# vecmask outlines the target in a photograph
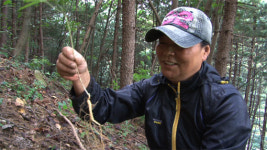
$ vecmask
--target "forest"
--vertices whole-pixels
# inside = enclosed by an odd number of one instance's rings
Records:
[[[267,149],[266,125],[267,121],[267,42],[267,0],[261,0],[153,0],[45,0],[0,0],[0,73],[0,106],[2,110],[0,116],[1,136],[8,135],[4,129],[7,118],[3,115],[4,107],[16,99],[24,99],[28,104],[41,101],[46,98],[44,89],[50,88],[54,93],[58,88],[53,89],[52,83],[61,87],[66,96],[71,87],[71,82],[61,79],[58,74],[55,66],[58,55],[64,46],[70,46],[74,48],[84,56],[87,62],[90,72],[98,83],[104,88],[112,88],[116,90],[134,82],[151,77],[154,74],[160,73],[160,67],[157,61],[155,50],[156,42],[148,43],[144,40],[146,32],[153,27],[160,25],[163,18],[170,10],[179,6],[187,6],[199,8],[210,17],[213,27],[213,34],[210,54],[207,62],[216,68],[220,75],[228,77],[230,82],[239,90],[246,102],[252,125],[252,133],[247,145],[246,149]],[[70,101],[57,101],[58,108],[73,117]],[[21,71],[31,72],[26,78],[31,78],[33,73],[36,80],[31,80],[36,86],[28,85],[20,77],[27,73]],[[143,126],[141,117],[136,123],[129,122],[108,128],[123,128],[132,123],[131,126]],[[13,77],[14,69],[12,73],[7,73],[9,69],[17,67],[19,75]],[[147,149],[147,144],[142,144],[146,146],[128,147],[130,149]],[[6,147],[4,138],[0,139],[0,149]],[[84,134],[79,134],[80,138],[84,138]],[[35,72],[39,72],[40,80]],[[68,149],[77,149],[72,147]]]

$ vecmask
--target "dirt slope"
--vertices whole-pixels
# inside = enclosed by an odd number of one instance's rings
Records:
[[[138,119],[114,125],[110,124],[106,124],[100,127],[90,124],[79,119],[72,108],[71,103],[68,97],[68,90],[58,82],[43,76],[44,81],[37,80],[35,72],[24,66],[6,59],[0,58],[0,149],[60,149],[64,150],[69,149],[81,149],[70,125],[59,113],[58,111],[65,115],[68,120],[73,124],[80,140],[83,146],[87,149],[147,149],[146,140],[144,134],[144,129],[141,127],[143,123]]]

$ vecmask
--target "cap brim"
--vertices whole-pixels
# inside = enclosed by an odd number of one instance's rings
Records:
[[[145,40],[148,42],[152,42],[156,40],[161,36],[164,34],[167,36],[174,42],[178,45],[184,48],[188,48],[193,46],[201,42],[203,40],[194,35],[184,31],[185,30],[179,29],[179,28],[172,25],[165,25],[163,26],[156,27],[148,31],[145,37]]]

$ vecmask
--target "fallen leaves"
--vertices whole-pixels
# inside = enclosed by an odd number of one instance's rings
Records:
[[[3,125],[2,128],[4,130],[9,129],[14,127],[14,124],[5,124],[7,125]]]
[[[15,104],[17,107],[24,107],[26,103],[25,99],[17,98],[16,97]]]
[[[61,125],[59,124],[57,124],[55,125],[57,129],[61,130]]]
[[[69,104],[70,102],[68,95],[69,90],[53,80],[52,83],[47,77],[40,77],[41,81],[46,80],[43,82],[37,82],[33,70],[28,69],[24,66],[22,67],[10,61],[2,61],[0,57],[0,86],[2,86],[0,90],[0,97],[1,101],[0,106],[0,149],[78,149],[80,148],[69,124],[64,119],[55,109],[58,109],[59,104],[63,104],[61,113],[69,119],[74,126],[77,133],[85,147],[90,149],[100,149],[97,144],[92,144],[94,137],[96,137],[99,142],[99,135],[95,136],[95,132],[94,130],[88,130],[88,124],[80,119]],[[127,137],[123,136],[122,132],[124,127],[119,124],[116,128],[112,125],[109,125],[103,129],[104,134],[101,138],[105,143],[106,149],[125,149],[134,147],[137,148],[136,143],[145,145],[142,141],[146,140],[143,134],[143,129],[138,131],[138,133],[135,132],[127,134]],[[30,90],[35,90],[36,92],[26,97]],[[33,95],[39,92],[42,96],[42,98]],[[44,85],[47,84],[47,88],[36,88]],[[25,87],[24,90],[18,91],[20,87]],[[135,127],[140,129],[140,127]],[[139,139],[138,141],[134,139]]]
[[[25,115],[25,107],[24,107],[26,103],[25,99],[17,98],[16,97],[15,106],[16,106],[19,113],[19,114],[24,115]]]

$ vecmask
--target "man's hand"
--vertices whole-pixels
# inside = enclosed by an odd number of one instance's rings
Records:
[[[56,65],[58,73],[65,79],[72,81],[73,81],[73,84],[76,95],[81,95],[84,90],[82,83],[86,88],[89,84],[90,80],[90,75],[87,66],[87,64],[83,56],[71,47],[64,47],[58,57],[58,59]]]

